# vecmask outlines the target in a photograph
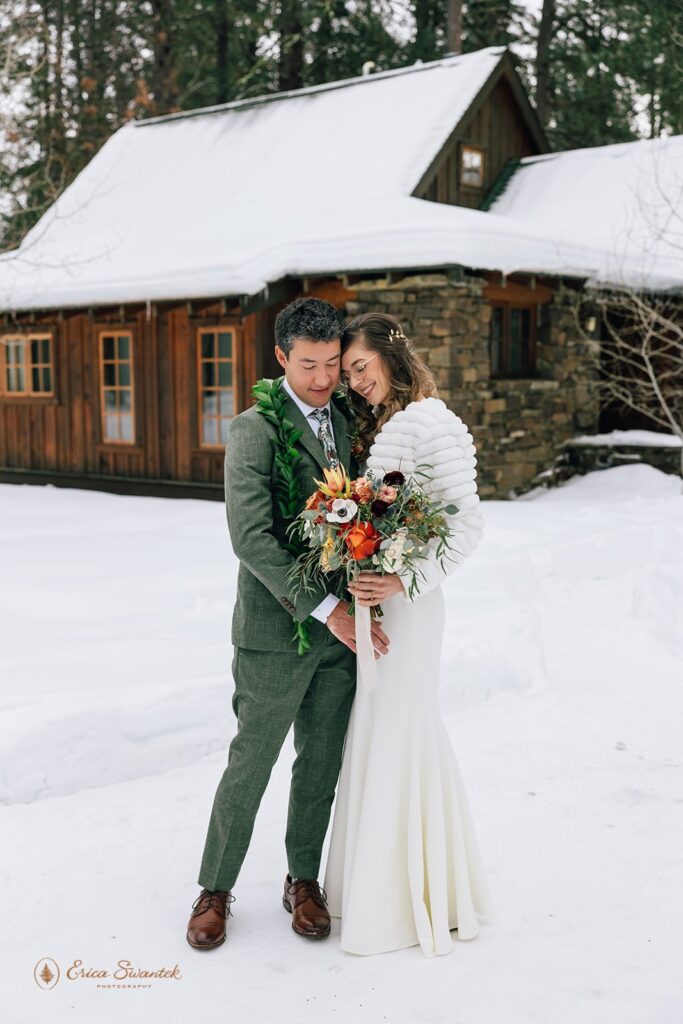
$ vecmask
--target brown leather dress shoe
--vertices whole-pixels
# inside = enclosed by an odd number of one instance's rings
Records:
[[[193,909],[189,922],[186,937],[189,944],[196,949],[211,949],[221,945],[225,940],[226,920],[231,914],[230,905],[235,899],[231,892],[202,890],[200,894],[192,905]]]
[[[327,897],[316,880],[292,879],[288,873],[284,885],[283,904],[286,910],[292,914],[292,927],[294,931],[303,936],[314,938],[324,938],[330,934],[330,916],[326,906]]]

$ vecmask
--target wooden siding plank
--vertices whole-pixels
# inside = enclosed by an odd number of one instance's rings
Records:
[[[68,352],[69,334],[72,317],[62,321],[62,331],[60,340],[58,361],[59,365],[59,396],[60,402],[57,414],[57,428],[56,433],[58,457],[58,468],[68,473],[70,464],[70,414],[69,409],[71,394],[71,384],[68,369]]]
[[[159,475],[164,479],[175,479],[175,443],[176,425],[174,417],[175,404],[174,387],[174,371],[175,363],[173,347],[172,312],[169,308],[158,316],[157,341],[158,416],[159,458]]]
[[[172,317],[172,344],[174,355],[175,377],[175,418],[176,422],[175,467],[174,478],[182,480],[190,480],[192,463],[191,449],[198,444],[197,431],[196,399],[191,385],[192,375],[189,319],[186,310],[176,310]]]
[[[145,431],[144,444],[146,451],[146,475],[152,479],[160,476],[160,463],[159,430],[160,432],[158,395],[159,390],[158,353],[158,340],[157,336],[158,318],[156,307],[152,305],[149,321],[145,310],[140,316],[140,337],[145,339],[144,343],[146,355],[144,380],[145,386]]]
[[[70,399],[68,404],[70,449],[68,470],[72,472],[82,471],[85,467],[84,421],[83,408],[83,387],[81,325],[76,321],[70,321],[67,342],[67,370],[69,381]]]
[[[44,466],[43,419],[44,411],[38,404],[32,404],[27,406],[28,412],[30,445],[29,460],[28,464],[30,468],[42,469]]]
[[[96,447],[98,438],[98,404],[97,355],[93,337],[94,333],[92,317],[82,314],[75,318],[80,341],[82,357],[83,423],[85,440],[84,445],[84,456],[88,472],[97,472],[98,460]]]

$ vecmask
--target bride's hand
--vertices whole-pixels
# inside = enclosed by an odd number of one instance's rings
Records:
[[[355,582],[349,583],[348,589],[355,598],[358,605],[372,607],[380,604],[391,597],[404,591],[402,580],[397,574],[379,574],[363,570]]]

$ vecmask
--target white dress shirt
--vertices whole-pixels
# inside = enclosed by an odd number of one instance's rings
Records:
[[[285,377],[283,381],[283,387],[301,411],[317,439],[319,426],[319,422],[312,414],[319,407],[311,406],[304,402],[298,397]],[[311,613],[316,619],[324,623],[341,599],[329,593],[323,600]],[[326,406],[329,416],[330,429],[334,438],[330,405],[329,400]]]

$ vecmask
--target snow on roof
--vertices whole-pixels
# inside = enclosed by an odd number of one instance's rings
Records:
[[[501,195],[490,207],[491,212],[527,224],[532,231],[542,231],[564,242],[587,246],[604,254],[604,263],[592,284],[603,282],[661,287],[683,287],[683,135],[568,151],[524,158]]]
[[[0,260],[0,306],[22,308],[132,300],[139,298],[195,297],[259,292],[267,282],[293,271],[288,261],[278,262],[276,252],[293,253],[299,265],[314,273],[318,268],[316,245],[335,244],[334,227],[344,227],[336,270],[363,263],[363,249],[349,244],[348,222],[363,227],[354,211],[358,203],[407,197],[504,56],[505,47],[490,47],[482,51],[328,85],[133,123],[118,130],[27,235],[18,250]],[[383,249],[383,260],[394,254]]]
[[[0,256],[0,309],[53,308],[138,301],[254,294],[285,276],[462,265],[478,268],[598,277],[605,266],[604,250],[581,239],[569,241],[524,217],[440,205],[410,197],[417,183],[504,57],[505,47],[490,47],[477,52],[338,83],[128,124],[116,132],[13,251]],[[668,268],[657,284],[670,287]]]

